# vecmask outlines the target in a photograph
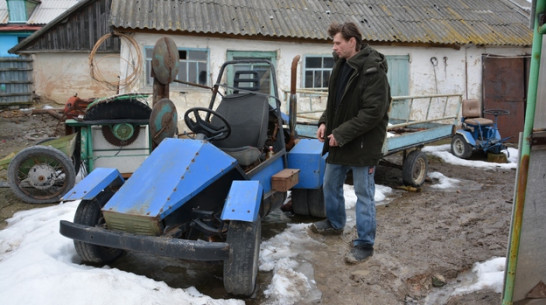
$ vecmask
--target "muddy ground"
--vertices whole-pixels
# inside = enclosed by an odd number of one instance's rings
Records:
[[[432,188],[430,179],[418,192],[399,189],[401,173],[399,169],[380,166],[377,172],[376,183],[392,187],[394,191],[386,204],[377,207],[377,233],[375,253],[371,259],[360,265],[350,266],[344,263],[343,258],[355,234],[354,228],[340,237],[311,236],[327,245],[314,253],[308,259],[313,266],[316,283],[322,295],[319,304],[494,304],[500,304],[501,294],[488,289],[459,296],[450,296],[449,288],[461,281],[461,276],[471,270],[474,263],[488,260],[494,257],[505,257],[510,226],[515,170],[472,168],[447,164],[429,154],[429,172],[439,172],[448,177],[460,180],[456,188],[441,190]],[[0,158],[34,144],[39,140],[60,134],[64,128],[54,117],[48,114],[2,110],[0,114]],[[0,188],[0,230],[6,226],[5,220],[13,215],[15,211],[42,207],[21,202],[6,188]],[[225,297],[220,288],[209,285],[221,286],[221,280],[196,285],[198,289],[214,297]],[[256,298],[247,300],[247,304],[261,304],[263,299],[263,290],[268,284],[263,282]],[[440,287],[432,286],[435,277],[445,279],[447,285]],[[283,227],[270,226],[264,230],[266,234],[273,234]],[[131,264],[121,262],[119,268],[131,271]],[[260,281],[268,281],[271,277],[260,272]],[[288,222],[314,221],[311,219],[287,219]],[[221,268],[214,267],[206,272],[221,273]],[[5,181],[5,171],[0,171],[0,182]],[[154,275],[147,276],[161,278],[166,276],[157,273],[157,269]],[[401,156],[390,156],[395,162]],[[166,282],[177,288],[176,282]]]

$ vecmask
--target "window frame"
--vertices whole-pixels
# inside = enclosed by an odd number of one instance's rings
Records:
[[[335,62],[331,54],[326,55],[318,54],[311,55],[305,55],[303,60],[302,77],[302,83],[301,87],[306,89],[317,90],[324,90],[329,87],[315,87],[313,82],[312,86],[307,86],[307,72],[312,71],[314,75],[317,71],[323,74],[321,76],[322,80],[322,84],[327,83],[329,79],[331,72]],[[313,58],[321,58],[321,68],[308,68],[307,64],[307,60]],[[325,59],[330,59],[332,63],[332,67],[325,67],[324,65]],[[325,73],[328,74],[325,80]]]
[[[197,51],[200,52],[205,52],[206,60],[184,59],[179,59],[179,71],[176,79],[183,81],[190,82],[207,86],[211,86],[212,81],[210,74],[210,49],[208,48],[177,47],[178,52],[188,52],[188,53]],[[200,63],[205,65],[206,79],[204,84],[200,83],[198,74],[195,79],[191,80],[185,79],[179,79],[183,63],[187,67],[193,63],[197,63],[198,68]],[[153,79],[151,76],[151,65],[154,46],[145,46],[144,49],[145,72],[145,76],[144,83],[145,87],[153,87]],[[175,82],[170,83],[171,88],[182,89],[201,89],[198,87]],[[186,75],[187,77],[190,69],[186,68]]]

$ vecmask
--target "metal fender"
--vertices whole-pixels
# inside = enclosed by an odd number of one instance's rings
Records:
[[[259,181],[251,180],[245,180],[243,181],[238,180],[233,181],[224,206],[221,217],[222,220],[233,220],[249,222],[253,222],[257,220],[258,215],[263,196],[263,188]]]
[[[288,168],[296,169],[300,169],[298,184],[293,188],[310,189],[317,189],[322,186],[327,154],[322,155],[323,143],[316,139],[301,139],[288,154],[287,158],[288,164]]]
[[[90,200],[94,198],[104,189],[111,186],[119,186],[123,184],[125,180],[117,169],[113,168],[96,168],[87,176],[62,197],[61,200],[65,201],[81,199],[86,200]]]
[[[470,132],[463,130],[458,130],[457,129],[456,134],[461,134],[459,135],[463,136],[467,143],[473,146],[476,146],[476,143],[474,138]]]

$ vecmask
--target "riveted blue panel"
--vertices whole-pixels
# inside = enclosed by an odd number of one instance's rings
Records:
[[[300,169],[299,176],[299,183],[293,187],[295,188],[316,189],[321,187],[323,183],[323,178],[325,167],[325,160],[327,155],[322,156],[323,143],[322,143],[316,139],[301,139],[296,145],[288,154],[288,168]]]
[[[248,180],[250,181],[233,181],[221,215],[222,220],[235,220],[251,222],[255,221],[257,219],[263,195],[263,188],[259,181]]]
[[[163,219],[168,215],[215,181],[236,166],[236,160],[208,142],[199,140],[167,138],[158,146],[103,208],[104,213],[117,213]]]
[[[114,183],[118,185],[123,184],[124,180],[118,170],[114,168],[96,168],[87,176],[67,193],[63,196],[62,200],[66,201],[69,200],[74,200],[81,199],[88,200],[92,199],[108,186]]]
[[[284,169],[283,160],[282,155],[276,155],[274,160],[270,160],[272,161],[264,167],[260,167],[259,171],[248,173],[250,177],[250,180],[260,181],[265,193],[269,193],[272,189],[271,184],[271,177],[275,174],[279,172]]]

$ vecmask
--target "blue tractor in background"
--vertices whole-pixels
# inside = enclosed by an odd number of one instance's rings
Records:
[[[129,178],[125,180],[115,168],[96,168],[64,196],[63,200],[80,200],[73,222],[60,221],[60,233],[74,241],[76,251],[84,263],[106,264],[118,258],[125,250],[142,252],[154,255],[201,261],[223,261],[223,281],[226,292],[239,296],[252,296],[256,286],[261,235],[261,222],[265,216],[285,203],[288,192],[292,192],[292,206],[295,213],[318,217],[325,217],[322,187],[325,158],[322,154],[322,144],[315,139],[296,139],[294,131],[281,113],[274,67],[269,61],[252,59],[225,62],[213,87],[209,106],[191,108],[184,113],[184,121],[192,133],[187,136],[165,137]]]
[[[462,128],[457,130],[452,138],[451,145],[451,152],[456,156],[463,159],[469,159],[472,155],[474,151],[481,151],[484,153],[500,154],[504,151],[508,152],[505,142],[510,138],[502,138],[498,129],[497,120],[499,115],[509,115],[509,111],[501,109],[492,109],[484,110],[483,113],[495,116],[493,120],[481,117],[481,110],[479,100],[464,100],[462,104],[462,119],[461,117]]]

